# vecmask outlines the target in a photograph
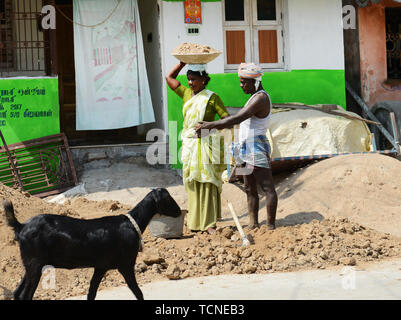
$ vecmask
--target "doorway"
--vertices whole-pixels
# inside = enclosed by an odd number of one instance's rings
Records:
[[[153,128],[159,128],[163,129],[163,120],[162,83],[159,34],[159,18],[157,0],[138,0],[138,5],[141,21],[142,36],[143,40],[147,70],[154,112],[156,121],[154,123],[121,129],[107,130],[76,130],[76,91],[74,49],[73,20],[73,0],[56,0],[55,3],[57,7],[56,14],[57,23],[56,34],[57,60],[59,83],[60,121],[60,125],[61,131],[65,133],[71,146],[98,145],[107,145],[141,143],[146,142],[146,135],[147,131]]]

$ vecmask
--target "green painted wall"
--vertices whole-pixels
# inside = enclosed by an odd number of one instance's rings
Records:
[[[60,133],[59,112],[58,78],[54,78],[6,79],[0,79],[0,128],[5,138],[7,144],[12,144],[24,141]]]
[[[0,80],[0,128],[8,145],[42,137],[60,133],[59,109],[58,78],[6,78]],[[60,170],[60,162],[58,158],[57,147],[60,143],[55,143],[46,145],[46,150],[42,150],[39,158],[38,147],[22,148],[14,152],[16,160],[20,166],[19,173],[26,191],[35,193],[53,190],[58,186],[49,187],[47,182],[41,181],[42,169],[45,165],[46,173],[46,177],[49,183],[55,183],[58,178],[57,174]],[[0,164],[0,182],[12,188],[13,182],[9,178],[13,176],[5,152],[3,152]],[[40,159],[44,160],[43,164]]]
[[[270,72],[263,74],[262,81],[263,86],[270,95],[273,103],[285,103],[296,102],[308,104],[336,104],[346,108],[345,80],[345,74],[344,70],[295,70],[288,72]],[[246,102],[250,96],[244,94],[239,85],[239,79],[237,73],[227,73],[223,74],[210,74],[211,79],[207,88],[220,96],[226,106],[233,107],[242,107]],[[183,120],[182,109],[182,101],[171,89],[167,88],[167,100],[168,106],[170,163],[173,168],[181,168],[180,157],[178,151],[181,147],[181,141],[177,141],[178,134],[181,132]],[[183,84],[187,86],[186,75],[180,75],[177,79]],[[176,122],[176,128],[171,122]]]

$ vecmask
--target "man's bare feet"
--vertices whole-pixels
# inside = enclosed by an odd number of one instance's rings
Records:
[[[267,229],[270,230],[275,230],[275,225],[273,224],[267,224]]]
[[[258,228],[259,228],[259,224],[250,224],[244,228],[248,229],[246,230],[252,230]]]

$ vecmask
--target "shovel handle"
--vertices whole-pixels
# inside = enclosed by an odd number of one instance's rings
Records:
[[[231,203],[229,201],[228,206],[229,208],[233,217],[235,223],[240,234],[243,239],[247,239],[242,227],[235,212],[233,207]]]

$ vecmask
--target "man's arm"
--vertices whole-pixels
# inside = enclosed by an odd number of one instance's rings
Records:
[[[208,129],[208,130],[215,129],[221,130],[222,129],[229,128],[244,121],[249,118],[257,114],[264,106],[263,102],[262,97],[255,97],[254,100],[247,104],[247,106],[243,108],[236,114],[217,121],[212,122],[208,122],[200,121],[198,127],[197,125],[195,129],[197,135],[200,136],[201,130]]]
[[[180,85],[180,82],[177,80],[176,79],[178,75],[183,68],[183,67],[187,64],[180,61],[177,65],[173,67],[167,75],[166,78],[167,83],[169,87],[173,90],[177,89]]]
[[[233,126],[240,123],[249,118],[253,116],[254,114],[250,108],[245,108],[240,110],[237,114],[230,116],[226,117],[223,119],[217,121],[211,122],[205,122],[203,121],[199,122],[201,128],[199,129],[217,129],[219,130],[232,127]]]

